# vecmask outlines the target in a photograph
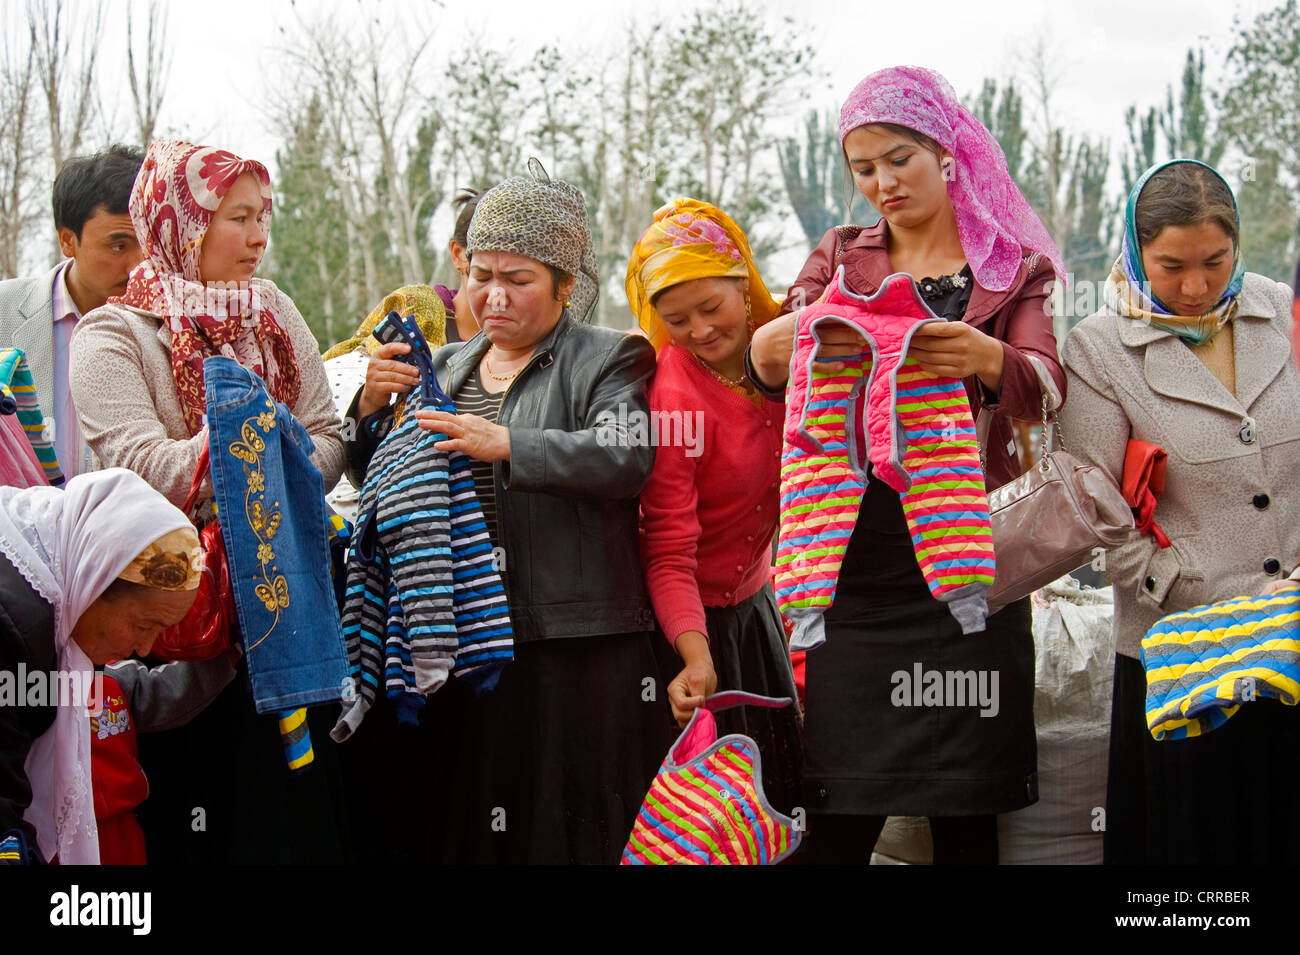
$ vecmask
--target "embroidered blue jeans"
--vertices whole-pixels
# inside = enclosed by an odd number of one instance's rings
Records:
[[[315,447],[308,433],[283,404],[273,401],[260,378],[229,358],[214,356],[204,361],[211,473],[227,554],[256,712],[267,713],[341,699],[351,686],[339,614],[330,573],[329,528],[322,477],[309,456]]]

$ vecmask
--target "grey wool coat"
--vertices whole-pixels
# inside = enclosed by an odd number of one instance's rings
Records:
[[[1062,352],[1070,396],[1060,416],[1065,449],[1084,461],[1101,467],[1120,485],[1129,437],[1160,446],[1168,455],[1165,487],[1154,516],[1173,544],[1162,550],[1148,533],[1107,553],[1106,572],[1114,584],[1116,652],[1138,658],[1142,638],[1155,622],[1169,613],[1245,594],[1259,593],[1269,582],[1286,576],[1300,561],[1300,378],[1290,348],[1292,292],[1286,285],[1247,272],[1233,326],[1237,395],[1231,394],[1185,343],[1171,334],[1104,308],[1071,330]]]

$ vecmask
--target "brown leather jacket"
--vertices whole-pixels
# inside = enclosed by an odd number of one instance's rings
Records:
[[[1049,295],[1057,274],[1047,257],[1034,253],[1027,254],[1012,285],[1006,291],[994,292],[975,284],[963,321],[1003,343],[1004,365],[1001,391],[994,397],[973,375],[965,381],[973,417],[978,417],[981,406],[993,413],[985,448],[987,486],[990,490],[1008,482],[1022,473],[1012,439],[1012,419],[1038,421],[1041,417],[1041,385],[1030,356],[1037,358],[1055,383],[1063,402],[1067,381],[1059,359],[1052,324]],[[808,258],[782,305],[781,314],[815,301],[831,281],[837,266],[843,264],[849,289],[861,295],[872,295],[893,271],[886,247],[887,223],[882,219],[877,225],[862,229],[855,237],[850,227],[831,228]],[[841,235],[850,236],[841,244]]]

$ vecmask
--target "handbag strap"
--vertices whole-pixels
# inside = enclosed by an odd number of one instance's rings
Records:
[[[190,517],[203,482],[210,472],[210,461],[209,446],[204,444],[198,461],[189,492],[181,509],[187,517]]]
[[[707,697],[701,705],[715,714],[738,706],[751,705],[769,709],[780,709],[793,705],[795,701],[787,697],[780,698],[763,696],[742,691],[721,691]]]

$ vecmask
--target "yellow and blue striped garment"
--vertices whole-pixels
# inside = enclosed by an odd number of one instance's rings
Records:
[[[1246,702],[1269,697],[1294,706],[1300,696],[1300,588],[1290,588],[1269,596],[1244,596],[1168,615],[1156,623],[1142,640],[1141,660],[1147,677],[1146,716],[1149,730],[1156,740],[1179,739],[1202,735],[1224,724]]]

